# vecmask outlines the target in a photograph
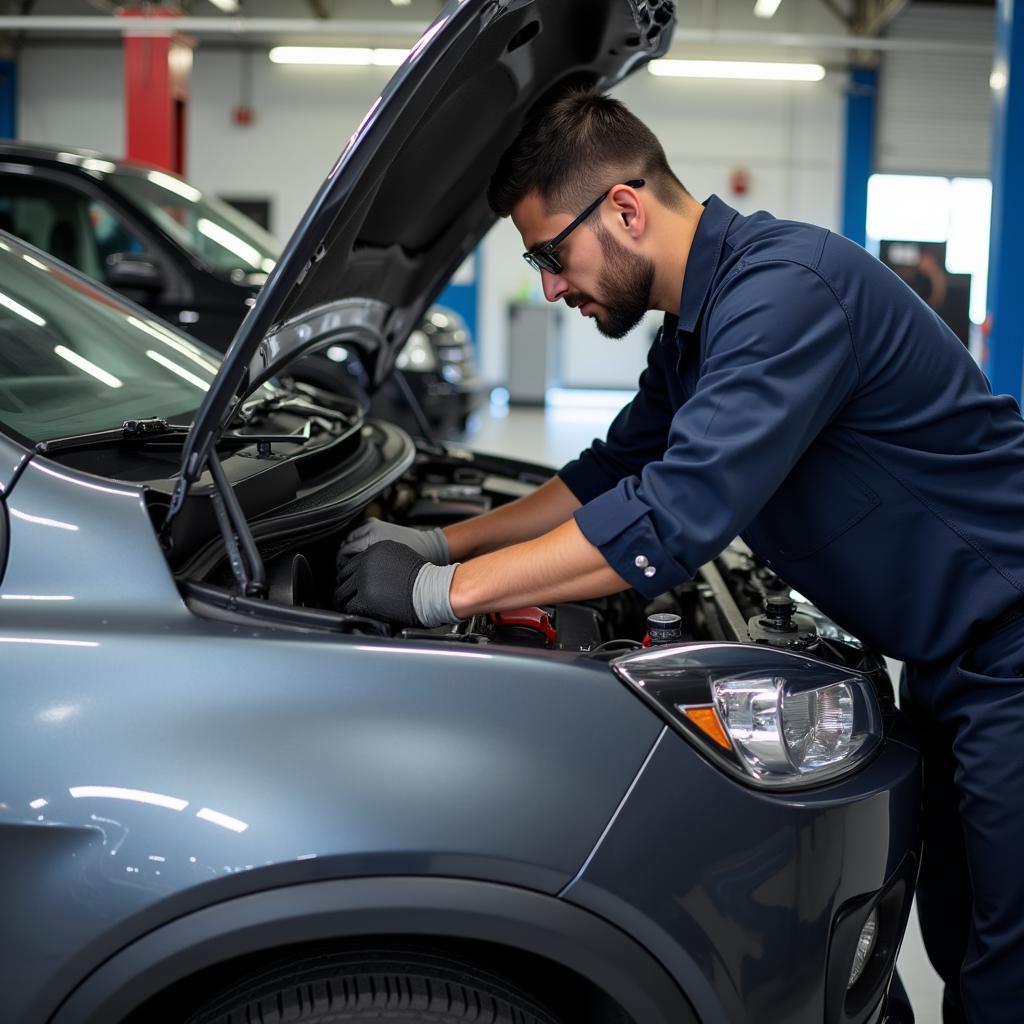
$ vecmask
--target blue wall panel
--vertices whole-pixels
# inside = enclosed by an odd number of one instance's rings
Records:
[[[863,246],[866,241],[867,189],[874,162],[877,82],[877,70],[864,68],[851,68],[847,100],[846,123],[846,147],[844,171],[842,231],[845,236]]]
[[[8,59],[0,60],[0,138],[13,139],[17,137],[16,124],[17,98],[17,66],[15,61]]]
[[[1024,303],[1021,286],[1024,276],[1024,193],[1020,187],[1024,175],[1024,9],[1014,18],[1014,0],[998,0],[993,84],[992,221],[988,300],[990,323],[986,369],[995,394],[1011,394],[1020,402],[1024,372]]]

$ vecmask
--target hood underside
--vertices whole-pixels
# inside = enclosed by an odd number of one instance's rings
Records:
[[[218,430],[223,429],[239,392],[262,372],[290,354],[342,339],[359,344],[375,385],[387,375],[402,344],[436,294],[494,221],[485,199],[489,176],[531,109],[573,86],[608,88],[668,47],[674,22],[674,3],[664,0],[451,0],[413,49],[350,140],[315,197],[229,349],[221,371],[200,410],[183,457],[182,489],[198,475]]]

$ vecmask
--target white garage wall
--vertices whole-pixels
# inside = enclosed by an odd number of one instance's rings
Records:
[[[780,215],[837,226],[840,208],[845,72],[830,73],[823,83],[748,83],[658,79],[643,70],[621,86],[617,94],[655,129],[682,181],[701,199],[715,191],[746,213],[762,207]],[[194,55],[188,130],[188,177],[201,187],[219,194],[272,198],[273,232],[287,238],[347,139],[390,76],[387,69],[322,69],[272,65],[261,50],[250,53],[199,46]],[[34,141],[86,146],[119,155],[124,151],[123,61],[117,44],[85,46],[49,45],[29,41],[19,60],[19,134]],[[509,224],[499,224],[484,243],[479,348],[484,378],[496,382],[504,378],[507,356],[506,304],[512,297],[540,297],[537,276],[520,260],[521,242]],[[618,343],[601,338],[589,321],[569,315],[562,382],[570,386],[632,387],[641,370],[652,327]],[[249,101],[256,115],[251,126],[234,125],[230,113],[242,98],[244,62],[249,60]],[[750,173],[750,191],[745,197],[729,195],[729,171],[741,167]],[[823,12],[817,0],[805,2]]]
[[[622,84],[614,93],[650,125],[665,147],[671,165],[688,189],[701,201],[714,192],[744,213],[766,208],[777,215],[839,228],[845,116],[846,73],[830,74],[822,83],[722,82],[657,78],[644,70]],[[508,297],[529,295],[542,302],[537,275],[521,259],[522,245],[515,230],[502,223],[486,239],[484,253],[484,301],[481,309],[482,367],[487,379],[500,380],[507,362],[504,333]],[[661,317],[650,317],[634,334],[618,342],[602,338],[590,321],[570,312],[563,358],[563,385],[632,388],[645,363],[647,344]],[[750,173],[750,191],[742,197],[732,195],[728,184],[731,170],[744,167]]]
[[[25,45],[18,59],[17,122],[19,137],[26,140],[60,145],[83,146],[115,155],[123,154],[125,112],[123,82],[124,74],[121,47],[114,45],[85,49],[60,45],[32,45]]]

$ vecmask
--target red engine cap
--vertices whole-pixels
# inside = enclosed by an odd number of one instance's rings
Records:
[[[557,642],[557,633],[547,612],[537,606],[520,609],[489,613],[489,620],[495,627],[517,627],[530,629],[544,635],[549,643],[553,645]]]

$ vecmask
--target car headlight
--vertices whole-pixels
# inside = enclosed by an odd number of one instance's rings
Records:
[[[623,655],[612,662],[613,670],[678,730],[727,771],[746,782],[763,787],[792,788],[817,784],[849,773],[871,756],[882,740],[881,715],[873,686],[868,676],[800,653],[760,645],[729,643],[679,645]]]
[[[409,338],[397,356],[395,365],[400,370],[407,370],[417,372],[433,372],[437,370],[438,361],[431,341],[423,331],[415,330],[410,334]]]

